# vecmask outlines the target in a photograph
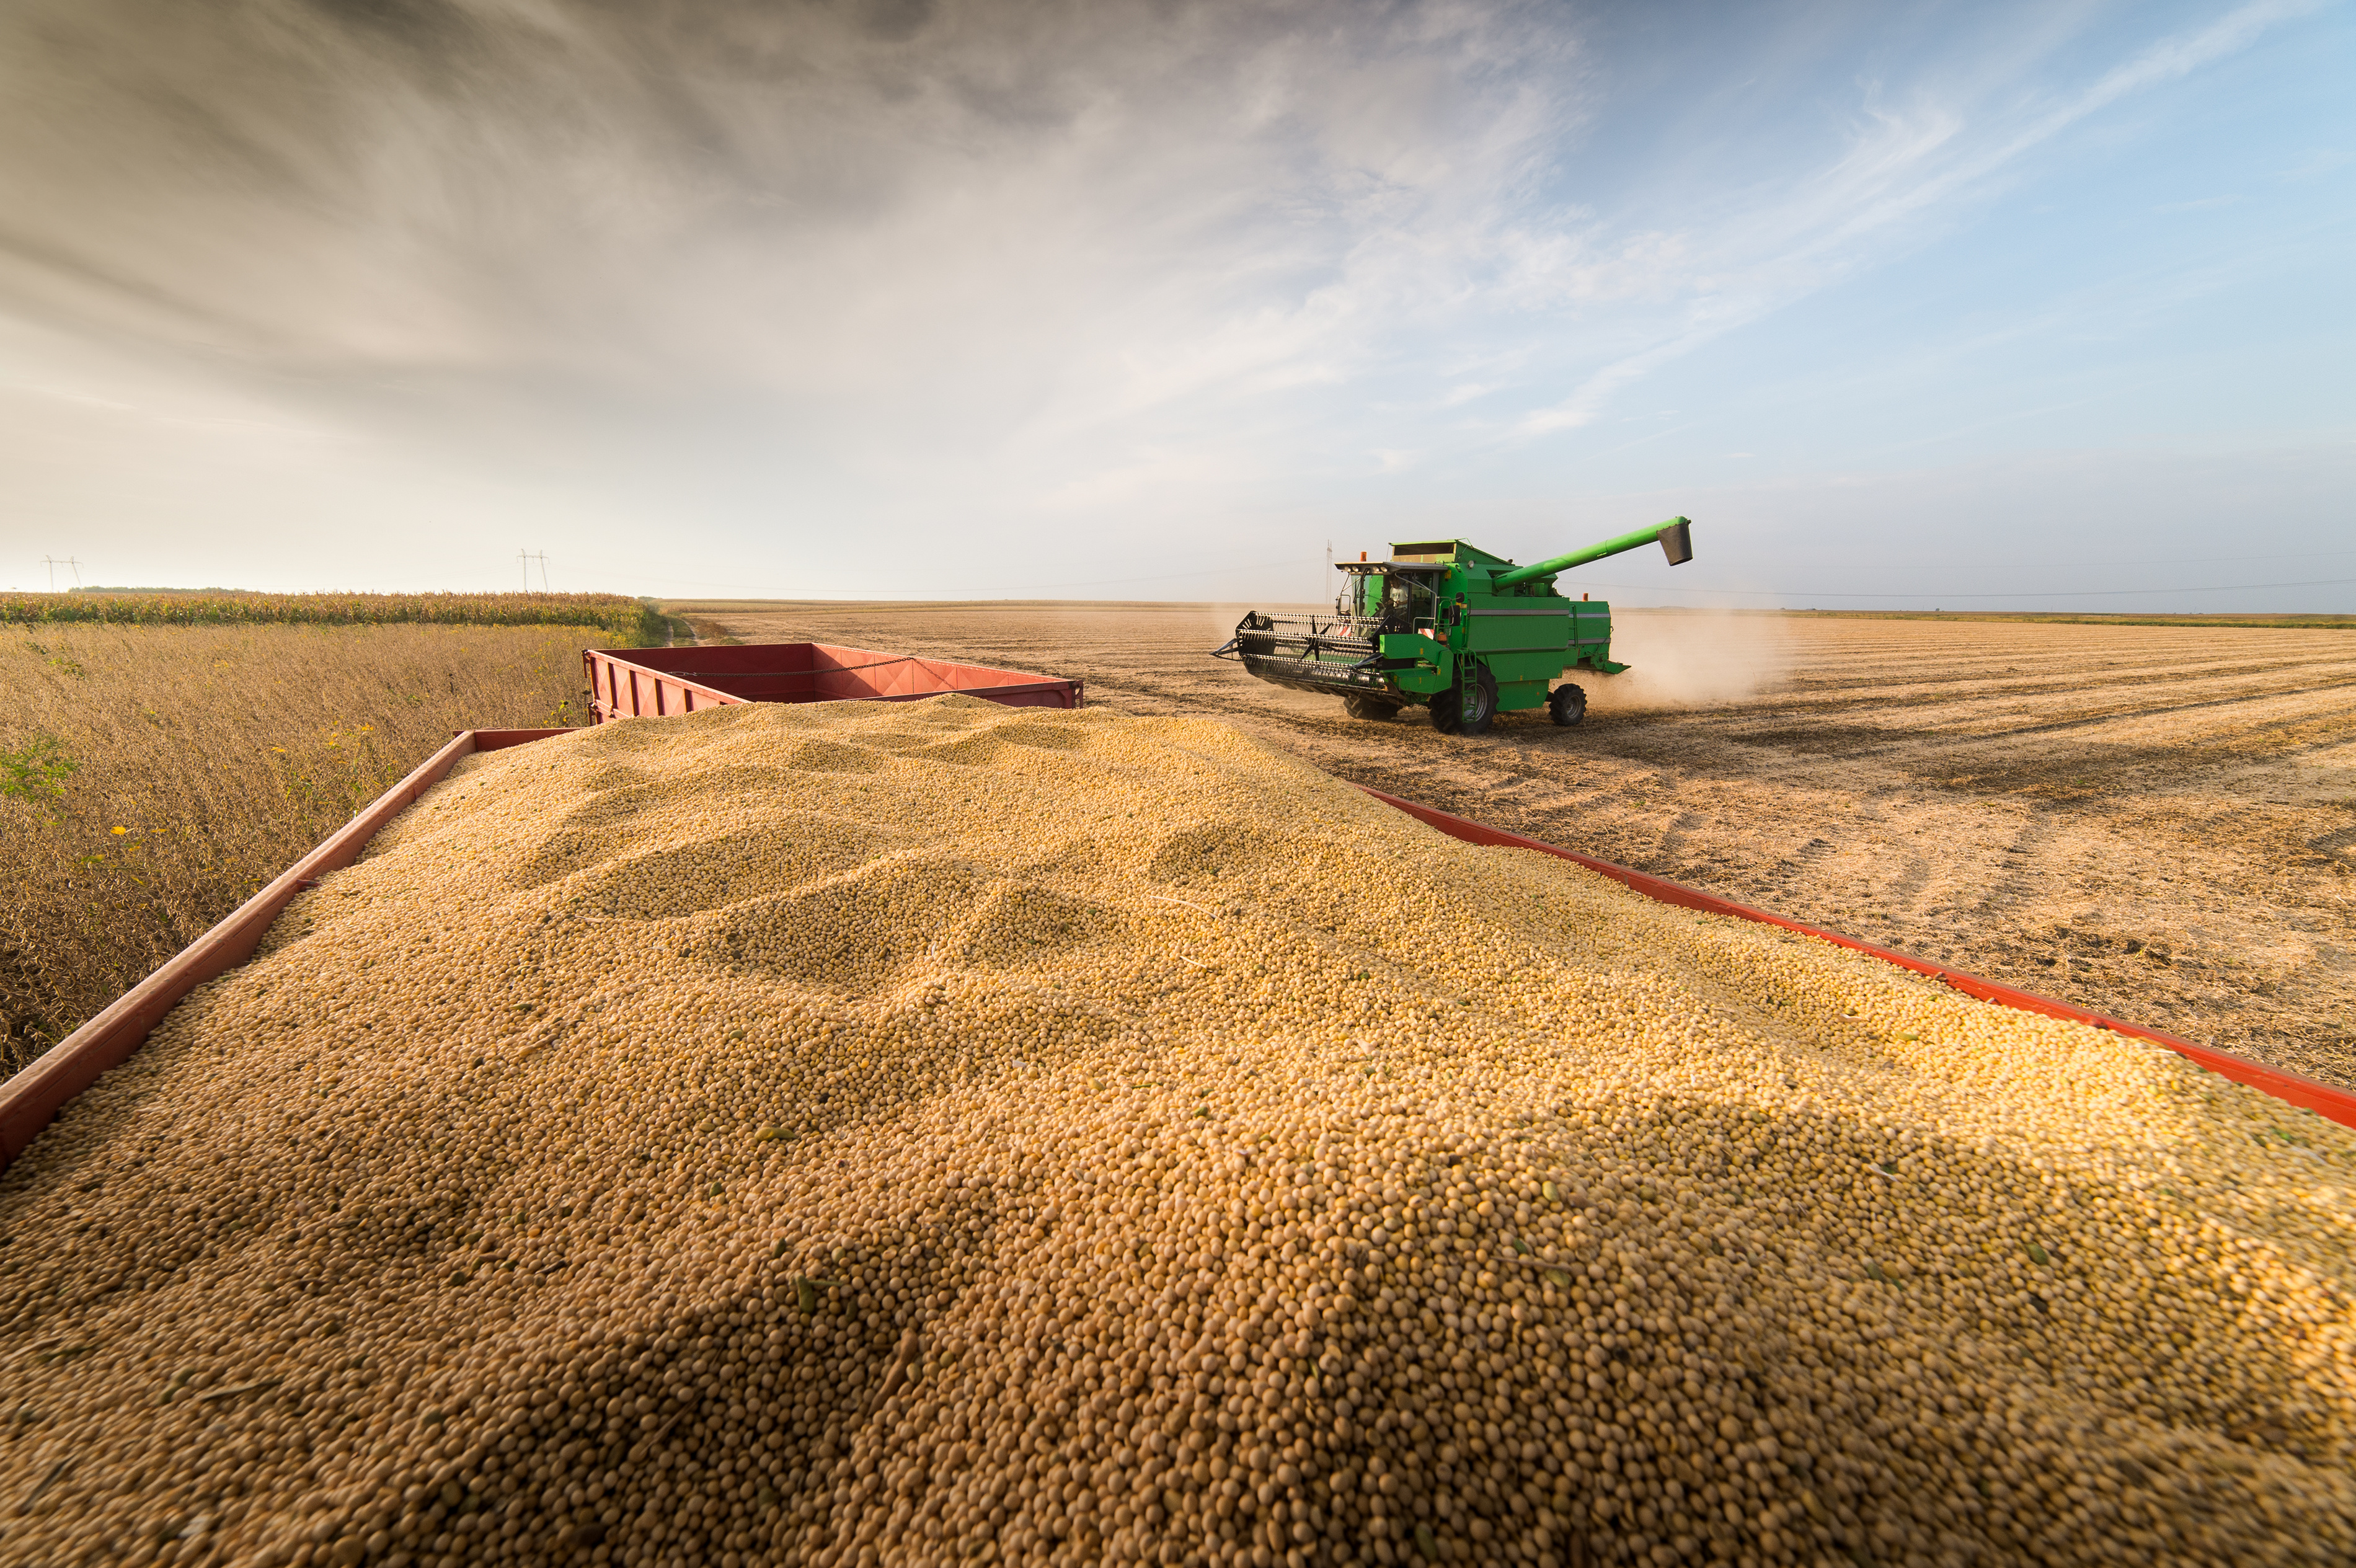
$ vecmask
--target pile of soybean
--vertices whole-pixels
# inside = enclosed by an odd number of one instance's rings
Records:
[[[0,1179],[0,1559],[9,1563],[871,1564],[2349,1563],[2356,1554],[2351,1134],[2136,1041],[1973,1003],[1934,982],[1797,935],[1651,904],[1557,858],[1464,845],[1224,727],[947,700],[738,708],[621,724],[468,759],[348,868],[291,905],[256,960],[193,994]]]

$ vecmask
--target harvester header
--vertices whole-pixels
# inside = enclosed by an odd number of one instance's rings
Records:
[[[1459,540],[1394,543],[1387,560],[1336,563],[1346,580],[1331,616],[1247,615],[1215,656],[1238,658],[1252,675],[1280,685],[1341,695],[1353,717],[1387,720],[1407,705],[1427,704],[1434,726],[1447,733],[1478,734],[1488,728],[1497,712],[1547,707],[1557,725],[1575,725],[1584,717],[1586,696],[1580,686],[1554,683],[1572,668],[1610,675],[1628,668],[1609,659],[1610,607],[1558,592],[1554,579],[1563,572],[1657,542],[1673,567],[1692,559],[1689,520],[1681,516],[1523,567]]]

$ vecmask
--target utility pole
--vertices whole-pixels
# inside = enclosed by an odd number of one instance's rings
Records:
[[[49,592],[56,592],[55,577],[55,566],[65,564],[71,570],[76,586],[80,586],[78,568],[79,564],[78,558],[67,558],[62,560],[50,556],[44,556],[44,564],[48,570]]]

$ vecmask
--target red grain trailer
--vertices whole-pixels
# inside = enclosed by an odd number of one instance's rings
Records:
[[[568,733],[563,730],[464,731],[359,815],[177,956],[0,1087],[0,1169],[14,1160],[65,1105],[105,1071],[131,1056],[176,1003],[197,986],[247,961],[284,907],[322,875],[357,861],[375,833],[444,777],[459,758],[472,753],[527,744]],[[1475,844],[1524,848],[1573,861],[1656,901],[1786,928],[1935,978],[1969,996],[2018,1010],[2079,1022],[2159,1044],[2220,1075],[2343,1125],[2356,1127],[2356,1093],[2291,1072],[1794,921],[1662,878],[1484,825],[1360,785],[1370,795],[1452,837]],[[698,706],[760,699],[716,694]],[[688,653],[744,650],[699,649],[631,651]],[[1071,686],[1071,705],[1078,704],[1077,682],[1056,682]]]
[[[596,724],[625,717],[666,715],[742,703],[809,703],[843,701],[912,701],[955,692],[1012,706],[1077,708],[1082,704],[1082,682],[969,664],[818,643],[779,643],[585,650],[584,655],[591,712]]]

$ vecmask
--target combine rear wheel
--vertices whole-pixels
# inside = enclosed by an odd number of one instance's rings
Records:
[[[1495,715],[1497,693],[1494,677],[1483,668],[1474,667],[1448,690],[1437,694],[1430,701],[1432,726],[1443,733],[1475,736],[1488,732]]]
[[[1398,713],[1398,704],[1370,696],[1353,694],[1344,697],[1345,713],[1354,719],[1376,721],[1389,720]]]
[[[1550,695],[1547,705],[1554,723],[1564,726],[1578,725],[1583,719],[1586,710],[1586,697],[1582,689],[1576,684],[1566,684],[1555,689]]]

